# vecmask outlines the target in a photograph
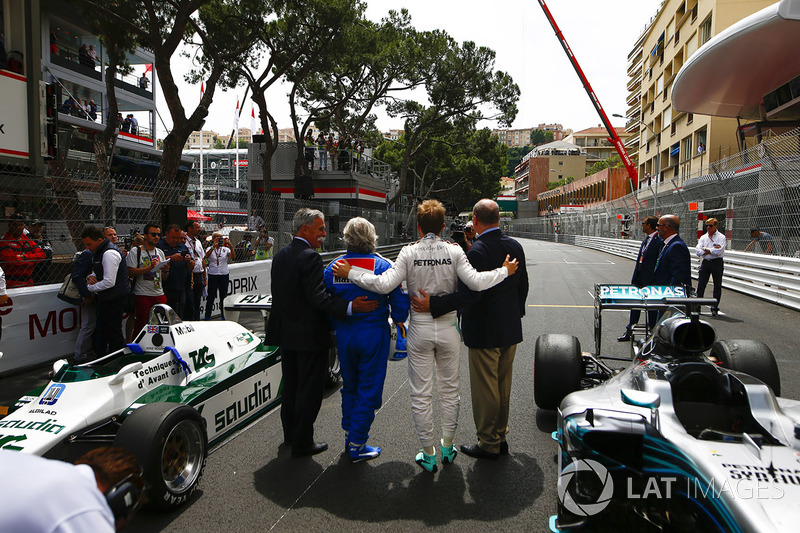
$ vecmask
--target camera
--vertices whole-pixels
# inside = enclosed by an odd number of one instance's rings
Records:
[[[465,240],[465,231],[466,227],[465,223],[460,220],[456,219],[450,226],[451,235],[454,241],[460,243]]]

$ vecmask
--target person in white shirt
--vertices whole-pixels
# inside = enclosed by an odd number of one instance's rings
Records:
[[[161,238],[160,227],[153,224],[147,224],[144,228],[145,241],[141,246],[132,248],[126,258],[129,276],[133,279],[132,284],[132,291],[135,296],[134,322],[134,335],[138,334],[147,323],[151,308],[157,304],[166,304],[167,300],[162,285],[162,269],[158,266],[166,260],[164,252],[155,246]]]
[[[443,462],[452,462],[456,454],[453,440],[457,426],[460,403],[459,388],[459,362],[461,339],[457,327],[457,314],[455,310],[434,319],[430,313],[411,310],[407,339],[409,383],[411,394],[412,415],[422,450],[415,456],[415,461],[425,470],[435,472],[437,468],[432,400],[434,372],[437,378],[442,415],[442,434],[441,445]],[[405,246],[400,252],[394,266],[378,276],[351,267],[346,260],[338,261],[333,268],[333,275],[351,280],[362,288],[381,294],[387,294],[397,287],[403,280],[407,281],[409,295],[422,296],[421,291],[433,296],[456,293],[459,279],[472,291],[488,290],[516,272],[518,262],[507,257],[502,267],[479,273],[471,265],[461,247],[442,240],[439,235],[444,228],[445,208],[437,200],[426,200],[417,207],[418,230],[422,238],[415,243]]]
[[[710,277],[713,277],[713,298],[717,300],[716,306],[711,307],[712,316],[717,316],[719,311],[719,303],[721,298],[722,282],[724,267],[723,258],[726,246],[726,236],[717,230],[719,221],[715,218],[709,218],[706,222],[707,232],[700,237],[695,249],[696,255],[701,258],[698,278],[697,295],[702,298]]]
[[[198,237],[201,231],[200,225],[198,221],[189,221],[186,227],[186,239],[185,243],[191,257],[194,262],[194,267],[191,274],[187,279],[185,312],[187,316],[186,320],[200,320],[200,307],[202,299],[207,287],[207,276],[205,264],[203,260],[205,252],[201,243]]]
[[[235,254],[232,246],[228,238],[221,235],[221,233],[215,232],[212,236],[212,244],[205,253],[205,258],[208,263],[208,293],[205,310],[205,320],[210,320],[215,299],[218,293],[222,320],[225,320],[223,304],[227,293],[229,278],[229,258],[232,262],[235,258]]]
[[[11,533],[57,533],[78,532],[109,533],[124,527],[142,503],[144,484],[139,463],[130,452],[118,447],[101,447],[87,453],[72,464],[17,451],[0,450],[0,468],[4,482],[0,484],[0,500],[3,506],[0,515],[0,531]]]

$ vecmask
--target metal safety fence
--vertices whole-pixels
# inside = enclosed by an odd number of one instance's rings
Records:
[[[86,225],[114,226],[119,239],[118,244],[130,249],[136,236],[149,221],[161,225],[182,220],[180,213],[187,212],[188,218],[200,221],[204,233],[220,232],[238,239],[249,230],[258,230],[262,225],[274,240],[275,251],[292,240],[292,217],[299,207],[318,209],[325,214],[328,234],[322,251],[339,250],[343,248],[342,230],[349,219],[358,216],[366,218],[375,225],[381,246],[406,241],[403,229],[407,221],[407,215],[385,209],[372,209],[310,199],[301,200],[260,194],[248,194],[246,179],[242,183],[242,188],[223,187],[207,179],[202,188],[196,183],[161,182],[155,177],[156,165],[152,176],[132,176],[114,173],[104,180],[99,177],[91,162],[87,162],[85,171],[68,171],[59,176],[33,174],[24,167],[8,165],[0,166],[0,201],[4,209],[0,235],[6,234],[12,221],[18,218],[24,220],[29,237],[47,246],[48,260],[34,270],[35,285],[61,282],[69,269],[75,251],[80,248],[80,233]],[[199,199],[205,199],[205,205],[210,206],[209,198],[216,199],[206,215]]]
[[[800,128],[782,134],[764,137],[762,141],[732,156],[714,161],[699,169],[690,172],[679,164],[662,173],[662,180],[657,186],[654,179],[632,194],[579,213],[554,214],[542,217],[513,220],[510,231],[552,240],[567,235],[630,239],[639,241],[644,237],[640,222],[650,215],[674,214],[681,220],[680,235],[690,245],[694,244],[704,229],[704,219],[713,217],[719,220],[719,228],[728,238],[728,250],[743,251],[788,257],[800,257],[800,136]]]

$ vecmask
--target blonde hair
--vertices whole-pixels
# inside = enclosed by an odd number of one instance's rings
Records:
[[[432,199],[424,201],[417,206],[417,222],[422,231],[426,234],[430,233],[439,234],[444,226],[445,213],[445,209],[441,202]]]

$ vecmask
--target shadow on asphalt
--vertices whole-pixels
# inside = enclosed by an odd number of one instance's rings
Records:
[[[416,520],[430,527],[445,525],[453,521],[475,520],[489,522],[516,515],[533,504],[543,491],[543,473],[536,461],[526,453],[510,453],[496,461],[475,460],[461,455],[453,465],[440,466],[436,474],[425,472],[412,462],[368,462],[352,465],[343,453],[338,462],[329,467],[307,493],[302,493],[320,474],[322,467],[315,461],[291,460],[289,453],[283,453],[254,473],[254,486],[259,493],[283,508],[298,507],[302,508],[317,507],[335,516],[364,523]]]

